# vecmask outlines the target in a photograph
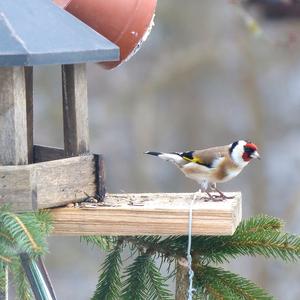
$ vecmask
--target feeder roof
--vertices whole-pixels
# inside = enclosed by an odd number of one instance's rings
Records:
[[[0,66],[27,66],[47,64],[69,64],[86,62],[91,61],[97,62],[104,61],[114,61],[119,59],[119,48],[114,44],[99,34],[91,28],[64,10],[53,4],[51,0],[6,0],[0,2]]]

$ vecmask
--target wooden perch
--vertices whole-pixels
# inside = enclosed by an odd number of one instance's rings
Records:
[[[183,235],[187,234],[189,207],[194,193],[183,193],[177,194],[173,193],[149,194],[107,194],[103,202],[99,203],[81,203],[79,207],[67,207],[51,209],[54,223],[54,234],[59,235]],[[232,193],[233,199],[216,202],[205,202],[200,199],[195,201],[193,208],[193,225],[192,229],[193,235],[232,235],[241,220],[241,193]]]

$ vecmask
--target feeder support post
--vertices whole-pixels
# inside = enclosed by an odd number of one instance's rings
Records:
[[[63,104],[64,144],[65,154],[67,157],[82,154],[89,152],[89,140],[88,117],[87,81],[86,78],[86,64],[71,64],[69,65],[62,65],[62,82]]]
[[[28,163],[27,129],[26,112],[25,72],[23,67],[6,67],[1,68],[0,77],[0,157],[0,165],[20,165]]]
[[[27,125],[26,116],[26,102],[25,79],[24,67],[6,67],[1,68],[0,77],[0,165],[20,165],[28,163]],[[0,300],[8,300],[8,287],[5,292],[0,293]],[[8,280],[7,271],[6,268],[6,284]]]

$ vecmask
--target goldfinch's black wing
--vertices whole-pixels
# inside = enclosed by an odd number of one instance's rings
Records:
[[[207,148],[209,149],[202,150],[198,150],[183,152],[176,152],[176,154],[180,155],[182,158],[188,162],[193,162],[197,164],[202,165],[208,168],[214,168],[217,160],[218,161],[222,158],[229,155],[229,151],[228,146],[220,146],[222,147]]]

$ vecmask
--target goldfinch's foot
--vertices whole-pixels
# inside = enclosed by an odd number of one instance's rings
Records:
[[[206,192],[208,196],[209,197],[202,197],[202,200],[206,201],[204,202],[211,201],[216,202],[223,201],[228,199],[232,199],[235,197],[230,196],[226,196],[226,195],[222,193],[222,194],[219,193],[218,195],[214,195],[209,192]]]
[[[193,196],[194,201],[198,201],[196,200],[203,201],[207,201],[212,200],[212,195],[210,193],[206,192],[209,196],[207,197],[208,196],[203,196],[203,194],[201,190],[198,190],[198,191],[194,193],[194,198]]]
[[[215,201],[215,196],[210,193],[211,192],[206,191],[206,193],[208,196],[209,197],[202,196],[202,198],[200,198],[206,202],[211,201]]]
[[[225,194],[215,187],[215,188],[212,189],[220,195],[214,197],[221,199],[223,200],[217,200],[220,201],[229,199],[233,199],[235,197],[233,196],[226,196]]]
[[[212,201],[217,202],[225,201],[227,198],[221,197],[223,196],[215,195],[212,200]]]

